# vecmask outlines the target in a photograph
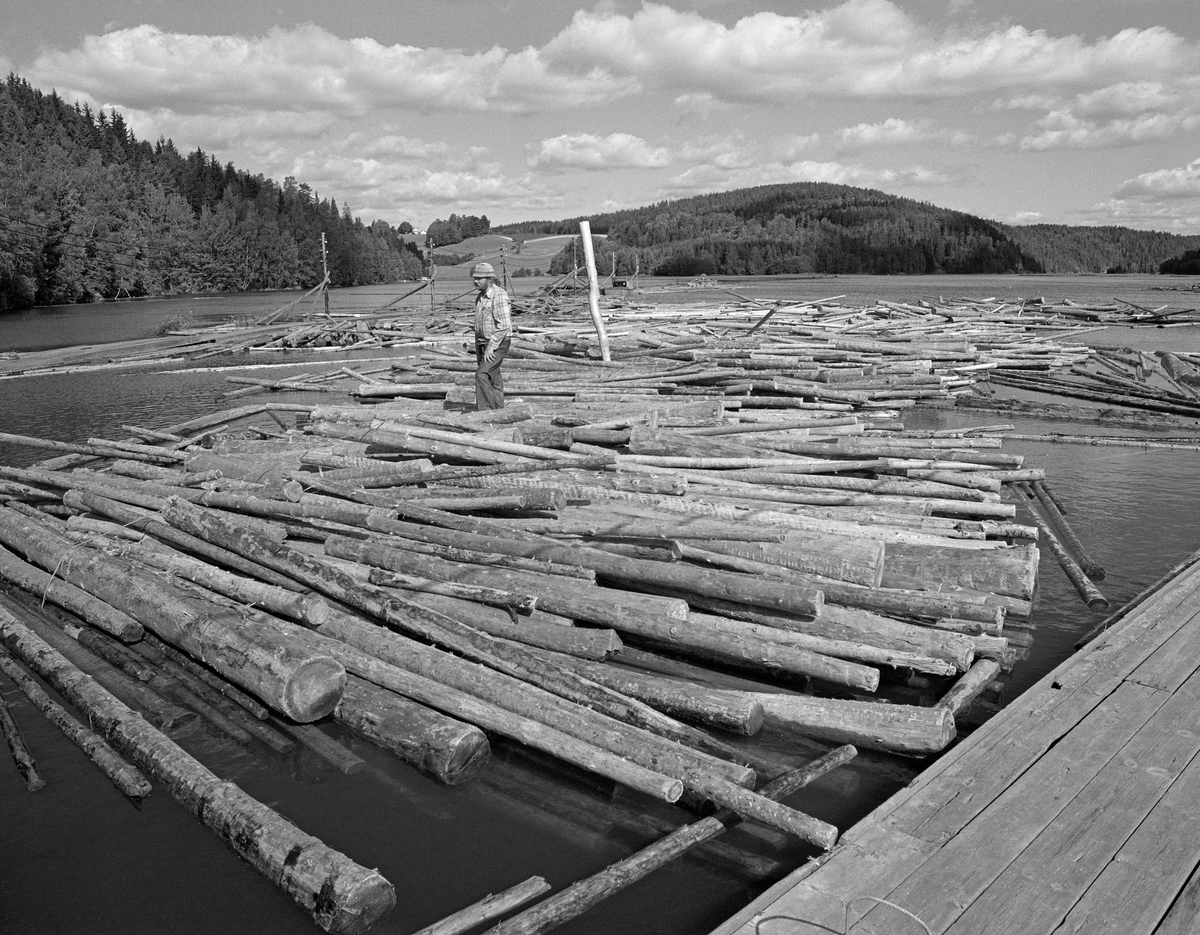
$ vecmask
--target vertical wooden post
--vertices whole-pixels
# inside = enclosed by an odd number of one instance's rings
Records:
[[[327,245],[325,232],[321,232],[321,239],[322,260],[324,277],[322,287],[325,315],[329,317],[329,274],[327,260]]]
[[[588,278],[588,297],[590,314],[596,330],[600,348],[602,360],[607,362],[611,360],[608,342],[599,308],[599,287],[589,221],[580,220],[580,229]]]

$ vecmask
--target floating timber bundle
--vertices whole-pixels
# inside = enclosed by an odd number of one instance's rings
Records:
[[[224,731],[248,746],[306,744],[350,773],[364,764],[316,725],[335,722],[444,783],[475,787],[497,777],[491,744],[517,744],[663,801],[724,809],[699,838],[744,819],[828,849],[838,829],[776,800],[789,769],[758,737],[788,741],[812,760],[834,744],[917,758],[939,753],[957,736],[956,717],[1016,659],[1050,523],[1020,521],[1025,485],[1058,531],[1049,547],[1083,551],[1046,502],[1045,474],[1005,447],[1012,425],[984,424],[942,432],[908,430],[903,415],[920,401],[949,406],[1004,378],[1081,379],[1070,371],[1101,366],[1089,348],[1056,340],[1094,320],[1089,309],[970,302],[845,308],[832,300],[792,305],[747,302],[608,309],[609,360],[601,360],[587,331],[558,298],[526,312],[505,369],[510,406],[496,413],[463,412],[473,369],[453,321],[409,341],[383,317],[369,326],[415,351],[379,366],[313,368],[285,379],[235,383],[233,394],[322,392],[316,402],[242,406],[194,424],[69,445],[6,435],[5,444],[38,446],[56,456],[32,469],[0,467],[0,577],[14,595],[45,597],[37,629],[99,672],[82,649]],[[1182,405],[1192,362],[1162,359],[1170,405]],[[365,334],[344,322],[305,323],[298,331]],[[650,856],[647,868],[673,856],[690,834]],[[913,704],[912,682],[926,686],[938,703]],[[284,346],[285,333],[263,331],[261,346]]]

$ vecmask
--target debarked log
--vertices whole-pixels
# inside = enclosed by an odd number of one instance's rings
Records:
[[[601,588],[594,597],[587,588],[564,587],[557,578],[542,582],[525,573],[487,569],[446,569],[446,563],[419,565],[422,573],[434,575],[453,574],[460,580],[487,581],[495,585],[507,581],[510,588],[536,590],[542,608],[566,616],[612,627],[617,630],[669,645],[677,651],[755,667],[801,675],[812,675],[837,683],[874,691],[878,684],[878,671],[872,668],[838,660],[801,648],[770,641],[728,627],[714,626],[693,620],[683,621],[651,613],[640,612],[630,606],[614,607],[608,601],[599,600]],[[385,568],[412,567],[412,556],[383,544],[342,537],[330,537],[325,546],[328,554]]]
[[[447,785],[457,785],[472,779],[484,769],[491,753],[487,738],[478,727],[466,724],[409,699],[351,675],[342,697],[334,711],[334,717],[349,729],[395,754],[402,760],[435,777]]]
[[[86,592],[63,581],[22,560],[6,549],[0,548],[0,578],[59,606],[125,642],[133,642],[141,638],[143,631],[142,625],[126,614]]]
[[[0,641],[81,711],[125,755],[133,759],[238,854],[311,915],[318,926],[335,935],[359,935],[395,906],[394,887],[376,870],[363,867],[304,832],[233,784],[222,780],[72,666],[68,661],[6,614],[0,611]]]
[[[768,693],[749,693],[763,704],[767,727],[834,743],[851,743],[859,747],[918,756],[928,755],[942,751],[956,735],[954,718],[949,709],[823,698],[806,695],[787,695]]]
[[[4,649],[0,647],[0,669],[19,686],[32,704],[36,707],[96,764],[122,793],[136,801],[146,797],[152,790],[151,784],[140,771],[128,763],[102,738],[84,725],[73,715],[50,697]]]
[[[166,642],[184,650],[295,721],[308,722],[330,714],[344,687],[345,673],[341,665],[329,657],[315,652],[295,636],[304,632],[288,623],[269,628],[233,612],[199,601],[169,583],[140,572],[127,561],[83,548],[16,512],[0,507],[0,541],[38,564],[129,615]]]
[[[745,736],[756,734],[763,724],[763,712],[760,704],[739,694],[605,664],[588,662],[559,654],[547,654],[548,659],[587,678],[644,702],[672,716]]]
[[[895,543],[887,545],[881,584],[883,588],[940,590],[962,588],[1028,600],[1032,598],[1038,572],[1038,548],[1033,545],[984,550],[966,550],[947,547]]]

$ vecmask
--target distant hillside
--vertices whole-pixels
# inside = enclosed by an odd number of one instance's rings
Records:
[[[1157,273],[1164,262],[1189,250],[1200,248],[1200,236],[1183,236],[1153,231],[1143,231],[1114,226],[1096,227],[1039,224],[1003,227],[1005,231],[1023,250],[1036,257],[1048,273],[1118,272]]]
[[[137,139],[119,112],[97,112],[36,89],[13,74],[0,81],[0,311],[42,305],[180,292],[306,288],[322,281],[326,264],[333,285],[356,285],[418,278],[425,270],[420,248],[399,229],[377,220],[368,227],[331,199],[321,199],[308,185],[289,177],[282,183],[223,164],[200,149],[182,156],[169,139],[152,144]]]
[[[634,267],[661,275],[811,273],[867,273],[892,274],[1041,272],[1043,268],[1036,256],[1022,248],[1000,225],[973,216],[873,190],[821,183],[797,183],[756,187],[659,203],[648,207],[590,216],[593,233],[609,235],[604,252],[615,255],[618,272],[632,272]],[[512,234],[570,234],[578,231],[578,218],[555,222],[537,221],[497,227],[496,231]]]

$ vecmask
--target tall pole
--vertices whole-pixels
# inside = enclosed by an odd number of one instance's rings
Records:
[[[608,342],[599,308],[599,287],[589,221],[583,219],[580,223],[580,233],[583,246],[588,279],[588,297],[590,313],[596,330],[600,348],[602,360],[607,362],[611,360]]]
[[[324,308],[326,317],[329,317],[329,275],[327,259],[327,249],[326,236],[323,230],[321,236],[322,266],[323,264],[323,286]]]

